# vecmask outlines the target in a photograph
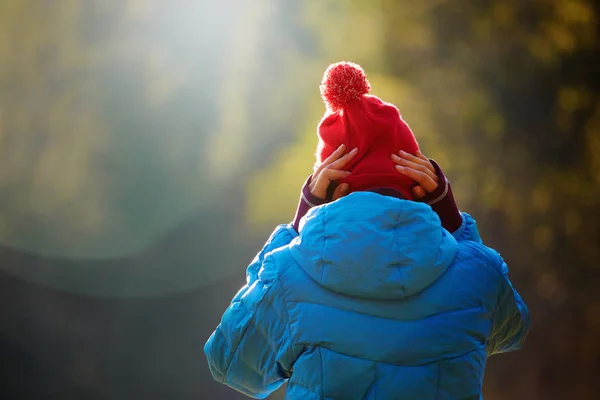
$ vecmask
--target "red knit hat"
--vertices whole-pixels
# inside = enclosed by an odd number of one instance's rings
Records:
[[[358,147],[358,153],[344,169],[353,173],[339,183],[348,183],[351,192],[380,188],[391,188],[400,191],[406,199],[413,199],[411,189],[416,183],[395,170],[395,163],[390,159],[390,155],[402,150],[415,155],[419,148],[415,137],[395,106],[380,100],[377,96],[369,95],[370,85],[362,68],[357,64],[346,62],[340,62],[329,66],[325,73],[320,88],[327,110],[318,127],[319,142],[316,152],[318,165],[335,151],[341,144],[345,144],[347,150]]]

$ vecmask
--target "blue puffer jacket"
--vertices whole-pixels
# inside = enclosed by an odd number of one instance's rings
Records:
[[[484,369],[488,355],[517,349],[525,338],[529,323],[528,309],[509,281],[507,267],[498,253],[482,244],[474,220],[467,214],[463,214],[463,225],[452,235],[442,228],[439,218],[427,205],[361,191],[311,210],[307,215],[298,235],[289,224],[278,227],[248,269],[246,286],[236,295],[204,349],[213,375],[216,380],[252,397],[264,398],[289,380],[286,399],[418,399],[480,399]]]

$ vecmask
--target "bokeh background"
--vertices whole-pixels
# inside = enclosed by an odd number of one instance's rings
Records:
[[[523,350],[490,359],[483,389],[486,399],[597,399],[600,389],[600,5],[592,0],[419,0],[252,0],[0,0],[0,390],[3,399],[242,399],[240,395],[212,380],[201,349],[236,291],[244,284],[245,268],[276,225],[292,220],[300,189],[313,164],[317,123],[324,110],[317,87],[328,63],[344,60],[358,62],[366,69],[375,94],[397,105],[417,136],[423,151],[440,163],[452,183],[459,207],[475,216],[485,242],[500,251],[511,267],[513,281],[530,307],[534,327]]]

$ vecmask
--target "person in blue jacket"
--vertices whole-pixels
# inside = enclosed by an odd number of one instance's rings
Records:
[[[264,399],[287,382],[286,399],[322,399],[480,399],[485,366],[488,356],[520,348],[529,329],[528,309],[509,279],[508,268],[499,253],[483,244],[472,216],[458,211],[449,184],[438,165],[422,155],[412,132],[394,106],[368,94],[370,87],[363,70],[356,64],[341,62],[328,67],[320,89],[328,110],[319,125],[316,168],[304,187],[294,223],[278,226],[247,269],[247,283],[237,294],[203,349],[215,380],[251,397]]]

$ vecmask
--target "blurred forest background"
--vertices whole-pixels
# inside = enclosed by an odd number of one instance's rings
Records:
[[[281,0],[1,0],[0,5],[0,389],[3,398],[170,399],[242,399],[240,395],[212,381],[201,349],[236,291],[244,282],[245,267],[276,225],[292,220],[301,186],[313,165],[317,123],[324,110],[317,87],[328,64],[342,60],[359,62],[367,72],[375,95],[396,104],[415,132],[425,154],[439,161],[450,179],[460,208],[475,216],[486,244],[499,250],[509,263],[514,283],[531,308],[533,327],[524,350],[490,359],[484,385],[485,399],[597,399],[600,392],[600,4],[591,0],[420,0],[315,0],[303,1]]]

